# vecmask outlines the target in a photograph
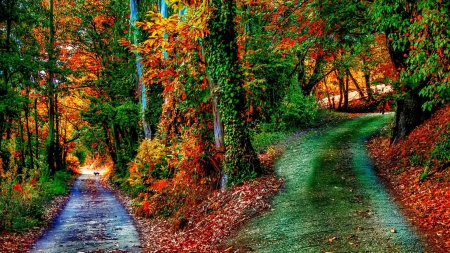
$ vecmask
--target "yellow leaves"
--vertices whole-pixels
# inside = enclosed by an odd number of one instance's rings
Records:
[[[145,50],[160,48],[165,51],[169,51],[171,47],[174,47],[174,43],[185,41],[192,41],[196,42],[199,38],[204,38],[209,32],[207,29],[207,22],[211,11],[208,0],[195,1],[179,0],[171,0],[167,3],[176,11],[185,10],[187,11],[181,18],[177,13],[165,19],[160,12],[148,11],[145,16],[150,20],[145,22],[136,22],[136,26],[147,31],[150,35],[143,44]],[[182,49],[182,45],[178,44]]]
[[[131,42],[124,38],[120,38],[118,41],[119,45],[127,47],[131,46]]]

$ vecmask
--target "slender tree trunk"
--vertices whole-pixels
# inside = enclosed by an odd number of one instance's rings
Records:
[[[24,106],[25,118],[26,125],[27,143],[28,153],[30,161],[30,169],[33,169],[34,167],[34,157],[32,147],[32,137],[29,124],[29,109],[30,111],[29,105],[27,102]],[[27,88],[27,95],[28,97],[28,92],[29,90]]]
[[[338,80],[339,86],[339,93],[340,93],[338,105],[337,109],[340,110],[341,110],[342,106],[341,106],[343,101],[344,93],[344,83],[343,78],[339,77],[338,73],[339,72],[335,71],[335,74]]]
[[[36,97],[34,101],[35,120],[35,130],[36,138],[35,151],[36,161],[40,160],[39,159],[39,127],[38,116],[37,103],[38,99]]]
[[[324,84],[326,91],[326,93],[328,101],[328,106],[330,109],[334,108],[334,102],[332,105],[332,102],[330,98],[330,95],[328,86],[326,81],[326,77],[324,80]]]
[[[350,77],[352,80],[354,84],[357,89],[361,99],[363,99],[365,96],[363,91],[359,85],[357,81],[354,77],[349,70],[347,72]]]
[[[348,94],[349,96],[349,76],[347,73],[345,76],[344,93],[344,102],[343,109],[344,111],[348,111],[348,107],[349,99]]]
[[[371,89],[370,75],[371,77],[370,71],[366,72],[364,74],[365,83],[367,91],[368,99],[369,102],[373,101],[373,93]]]
[[[54,85],[53,81],[54,77],[53,69],[54,57],[54,17],[53,13],[54,5],[54,1],[50,0],[50,25],[49,23],[50,31],[50,36],[48,50],[50,66],[49,72],[48,83],[48,88],[49,110],[48,114],[49,120],[49,126],[47,144],[47,161],[49,168],[50,174],[52,175],[56,172],[55,161],[55,132],[54,134],[55,129],[54,122],[55,118],[54,97]]]
[[[144,81],[143,83],[142,64],[140,61],[140,55],[137,51],[135,54],[136,60],[136,67],[137,71],[136,75],[137,79],[137,87],[141,94],[140,98],[141,104],[142,121],[144,133],[144,137],[147,139],[150,139],[152,134],[151,127],[147,120],[145,116],[147,108],[147,91]],[[138,19],[137,15],[138,13],[138,5],[137,0],[130,0],[130,23],[133,39],[133,44],[138,45],[138,37],[139,33],[138,29],[135,24]]]
[[[19,135],[17,139],[20,140],[20,153],[21,165],[18,166],[18,170],[17,172],[18,174],[22,174],[23,172],[23,170],[26,166],[25,159],[26,147],[24,143],[24,128],[21,115],[22,115],[20,112],[20,115],[18,119],[18,125]]]
[[[55,116],[55,157],[56,169],[57,171],[63,169],[62,152],[60,141],[60,117],[58,111],[59,111],[58,104],[58,99],[56,91],[55,94],[54,98]]]

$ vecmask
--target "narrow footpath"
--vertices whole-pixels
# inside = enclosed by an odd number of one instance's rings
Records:
[[[224,244],[240,252],[425,252],[425,247],[421,238],[415,233],[388,194],[376,175],[365,148],[364,140],[378,131],[392,119],[392,115],[370,115],[351,119],[334,126],[317,131],[293,141],[276,166],[277,173],[286,180],[286,186],[274,199],[271,210],[261,216],[250,221]]]
[[[138,233],[130,217],[125,209],[116,199],[113,194],[101,186],[98,180],[98,176],[90,175],[81,175],[76,181],[72,190],[70,199],[63,210],[54,223],[44,235],[43,237],[38,240],[31,252],[43,253],[64,252],[140,252],[140,245]]]

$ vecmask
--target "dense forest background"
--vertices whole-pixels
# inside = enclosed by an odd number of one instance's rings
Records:
[[[449,74],[449,2],[440,0],[383,0],[361,1],[344,0],[274,1],[252,0],[171,0],[167,1],[141,0],[120,1],[116,0],[52,0],[46,1],[0,0],[0,186],[3,193],[0,197],[0,228],[19,229],[36,224],[41,204],[54,195],[65,192],[64,182],[71,176],[69,172],[91,167],[110,175],[111,181],[135,196],[137,211],[146,216],[182,217],[186,207],[200,202],[214,189],[240,183],[268,171],[267,156],[276,156],[276,151],[266,148],[267,144],[286,132],[313,125],[318,117],[318,105],[344,111],[359,109],[366,111],[395,110],[396,116],[391,138],[393,142],[398,141],[429,116],[432,111],[450,99]],[[390,87],[387,93],[373,89],[379,85]],[[359,97],[352,101],[350,93],[355,91]]]

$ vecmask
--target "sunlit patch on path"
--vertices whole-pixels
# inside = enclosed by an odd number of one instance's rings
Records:
[[[102,187],[97,180],[98,176],[84,174],[80,176],[76,181],[69,200],[67,204],[53,225],[37,243],[31,252],[86,252],[100,250],[103,252],[113,251],[118,252],[140,252],[140,247],[139,236],[133,223],[130,217],[124,208],[115,198],[112,193]]]
[[[242,228],[235,237],[228,241],[226,245],[242,251],[271,252],[425,252],[422,241],[411,228],[402,215],[398,207],[394,204],[373,170],[370,160],[365,150],[364,139],[375,133],[393,117],[391,116],[372,115],[353,118],[337,125],[311,134],[293,142],[276,166],[277,173],[286,179],[286,187],[274,198],[272,210],[253,220]]]

